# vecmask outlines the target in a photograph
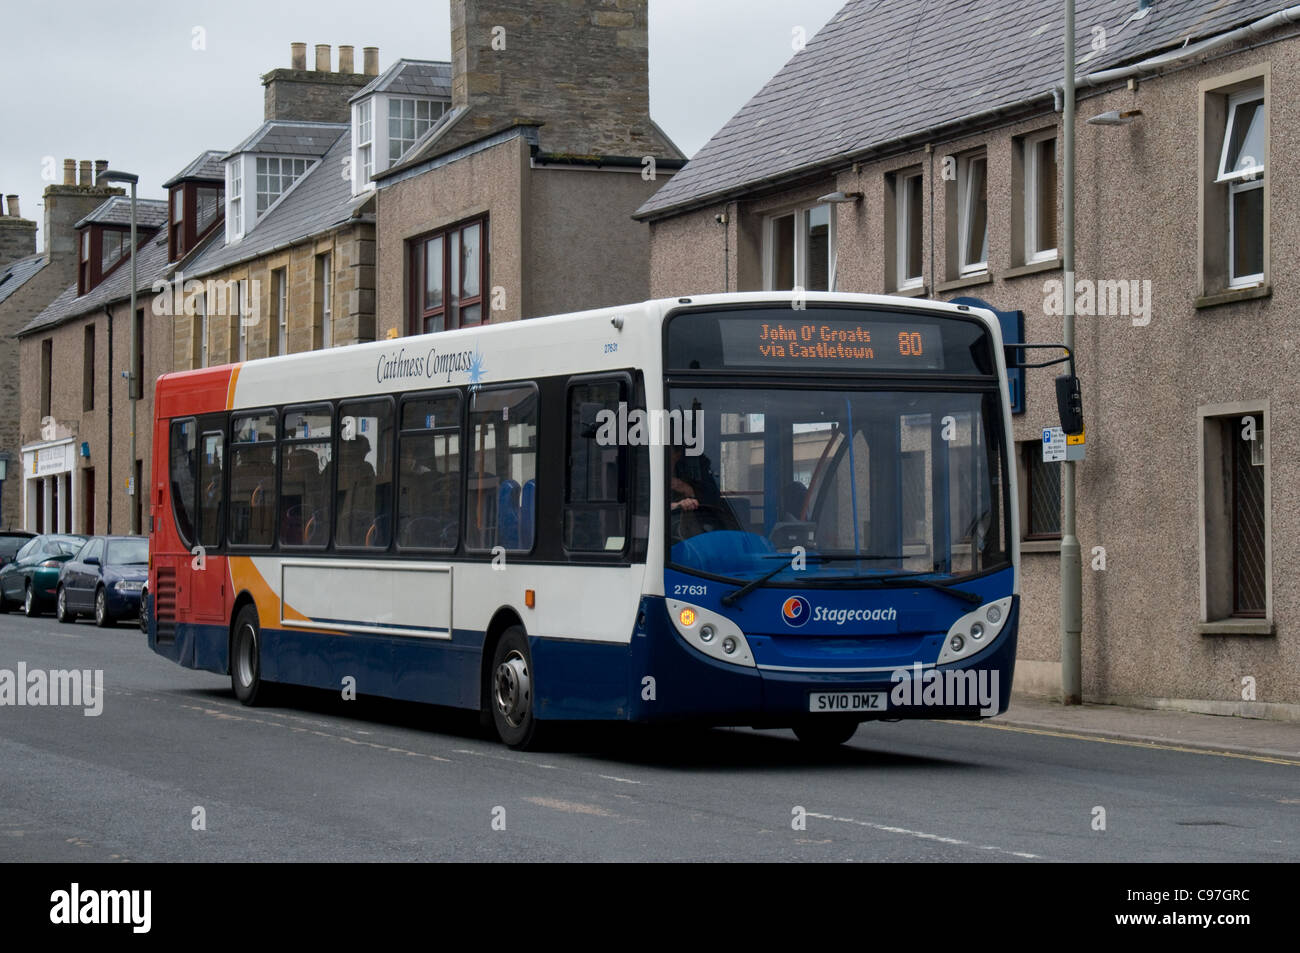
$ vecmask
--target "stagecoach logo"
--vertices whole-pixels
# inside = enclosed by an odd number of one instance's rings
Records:
[[[376,368],[376,383],[414,378],[436,379],[441,378],[448,383],[452,382],[453,375],[466,374],[470,384],[480,383],[484,373],[484,363],[482,355],[477,351],[466,350],[440,353],[436,346],[428,349],[427,353],[409,352],[403,347],[397,351],[381,353]]]
[[[804,597],[795,595],[788,598],[783,605],[782,610],[783,619],[788,626],[796,628],[804,626],[812,614],[810,604]]]
[[[840,626],[853,622],[870,622],[897,621],[897,610],[893,607],[869,609],[831,608],[819,606],[814,609],[803,596],[791,596],[782,605],[782,617],[787,626],[798,629],[811,620],[830,623]]]

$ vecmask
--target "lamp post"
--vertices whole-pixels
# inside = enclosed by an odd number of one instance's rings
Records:
[[[128,183],[130,187],[130,356],[129,367],[124,375],[128,382],[128,398],[130,403],[129,460],[129,479],[134,499],[129,509],[129,526],[131,534],[139,534],[140,530],[136,517],[139,486],[135,486],[137,383],[135,377],[135,370],[139,357],[137,353],[138,332],[137,323],[137,194],[138,175],[114,170],[106,170],[97,177],[97,184],[111,182]]]
[[[1082,703],[1081,679],[1082,581],[1081,549],[1077,534],[1076,491],[1076,461],[1066,460],[1063,464],[1063,505],[1060,559],[1061,588],[1060,601],[1062,702],[1068,706]],[[1065,345],[1073,355],[1075,346],[1075,67],[1075,0],[1065,0],[1065,42],[1063,124],[1064,195],[1063,200],[1063,253],[1064,293],[1063,336]]]

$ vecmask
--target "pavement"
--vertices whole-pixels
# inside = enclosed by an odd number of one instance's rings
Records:
[[[1047,698],[1013,695],[1008,712],[984,724],[991,726],[1150,744],[1154,747],[1207,751],[1256,757],[1270,757],[1300,761],[1300,723],[1176,711],[1134,708],[1090,703],[1069,707]]]

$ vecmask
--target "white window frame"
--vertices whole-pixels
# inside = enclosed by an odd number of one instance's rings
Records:
[[[241,363],[247,360],[247,327],[244,317],[244,289],[245,283],[242,279],[235,283],[236,306],[235,311],[239,322],[238,343],[238,359]]]
[[[404,97],[388,96],[386,109],[387,127],[386,168],[399,160],[403,154],[433,126],[445,111],[446,105],[444,101],[414,97]],[[415,137],[408,142],[405,137],[392,135],[392,122],[396,118],[399,123],[406,117],[400,116],[405,104],[410,104],[412,112],[411,118],[415,125]],[[394,141],[406,143],[401,152],[396,156],[391,155]],[[422,119],[419,115],[421,106],[427,107],[428,116]],[[400,114],[396,117],[392,116],[395,106]]]
[[[910,233],[908,217],[909,213],[909,190],[913,187],[922,190],[922,199],[924,199],[924,188],[923,171],[918,170],[898,173],[895,178],[895,221],[896,289],[901,290],[910,290],[924,287],[924,261],[922,260],[921,274],[916,276],[907,276],[907,257]],[[915,226],[923,231],[924,223],[924,211],[920,220]]]
[[[277,355],[282,356],[288,353],[287,345],[288,301],[287,291],[288,283],[288,267],[276,269],[277,278],[276,299],[277,345]]]
[[[1051,248],[1036,250],[1039,243],[1038,226],[1040,204],[1049,201],[1055,205],[1058,196],[1054,193],[1050,196],[1041,194],[1039,147],[1044,142],[1057,140],[1056,130],[1051,130],[1025,137],[1022,141],[1022,163],[1024,175],[1024,220],[1025,264],[1057,260],[1059,251],[1054,242]],[[987,165],[985,183],[987,188]],[[1059,162],[1059,144],[1057,150]]]
[[[370,97],[357,103],[354,107],[354,138],[352,175],[354,195],[373,187],[372,178],[374,172],[374,125],[373,121],[375,97]]]
[[[322,257],[322,292],[321,311],[322,329],[321,334],[322,348],[332,348],[332,294],[333,290],[332,273],[332,253],[326,252]]]
[[[242,156],[236,156],[227,162],[226,168],[227,186],[227,214],[226,218],[227,234],[227,241],[231,241],[242,236],[243,232]]]
[[[987,244],[988,228],[987,208],[988,186],[988,162],[986,153],[981,152],[964,155],[960,158],[958,166],[958,189],[959,201],[958,214],[959,226],[958,231],[959,241],[958,256],[960,277],[964,277],[986,273],[988,269],[987,252],[983,260],[976,262],[966,262],[966,251],[969,247],[970,230],[973,205],[971,166],[977,162],[982,163],[984,168],[985,210],[985,244]]]
[[[1235,275],[1235,198],[1246,191],[1263,190],[1267,158],[1250,156],[1255,161],[1250,167],[1227,169],[1233,131],[1240,105],[1257,102],[1261,105],[1257,114],[1266,121],[1267,116],[1264,87],[1260,85],[1229,95],[1227,102],[1228,111],[1224,129],[1223,140],[1215,183],[1228,185],[1228,201],[1226,213],[1228,225],[1226,260],[1228,287],[1233,289],[1257,286],[1264,281],[1264,271],[1243,275]],[[1268,147],[1268,130],[1266,124],[1264,132],[1265,152]]]
[[[196,293],[197,301],[196,305],[200,319],[201,335],[200,360],[200,368],[206,368],[209,363],[209,339],[210,327],[206,297],[206,283],[205,289]]]
[[[814,203],[770,214],[764,221],[763,232],[764,251],[763,256],[763,281],[765,290],[788,290],[774,289],[775,259],[776,247],[774,239],[776,221],[794,215],[794,270],[795,287],[807,290],[807,252],[805,240],[807,232],[807,221],[809,212],[824,205],[829,210],[828,239],[828,291],[837,291],[837,238],[836,207],[834,203]]]

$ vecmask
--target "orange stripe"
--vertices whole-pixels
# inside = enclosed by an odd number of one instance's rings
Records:
[[[237,364],[232,367],[228,386],[227,409],[233,409],[233,402],[238,378],[242,365]]]

